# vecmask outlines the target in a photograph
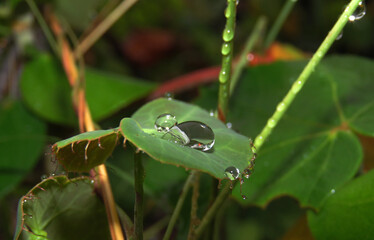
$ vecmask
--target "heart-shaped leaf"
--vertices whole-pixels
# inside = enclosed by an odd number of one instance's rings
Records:
[[[63,166],[66,171],[79,172],[86,172],[98,165],[103,164],[106,160],[112,153],[117,143],[118,137],[118,129],[110,129],[108,130],[100,130],[88,132],[83,133],[75,136],[68,139],[57,142],[52,147],[53,152],[56,158]]]
[[[370,171],[370,172],[352,181],[346,186],[332,191],[321,210],[317,213],[310,211],[308,214],[308,220],[310,228],[316,240],[331,239],[347,240],[352,239],[368,240],[373,238],[374,234],[373,222],[374,218],[374,171]]]
[[[65,176],[58,176],[45,179],[28,192],[19,202],[18,211],[17,227],[14,239],[52,239],[56,240],[61,239],[110,239],[109,228],[104,205],[100,199],[94,192],[93,182],[88,178],[83,178],[69,179]]]
[[[142,151],[143,151],[153,158],[161,162],[184,167],[190,169],[195,169],[206,172],[217,178],[221,179],[225,177],[225,171],[227,167],[234,166],[241,172],[247,167],[252,156],[250,145],[250,140],[246,137],[240,135],[229,129],[221,122],[212,116],[206,111],[196,106],[175,100],[157,99],[145,105],[141,108],[130,118],[126,118],[121,121],[120,130],[125,138]],[[207,125],[213,130],[215,137],[215,144],[211,151],[204,152],[185,146],[180,145],[161,138],[166,133],[158,133],[154,126],[156,118],[160,115],[167,113],[174,115],[179,123],[190,121],[198,121]]]

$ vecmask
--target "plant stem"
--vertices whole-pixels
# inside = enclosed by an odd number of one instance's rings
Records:
[[[228,104],[230,92],[230,87],[231,73],[233,53],[233,42],[235,30],[236,10],[236,0],[227,0],[227,7],[225,11],[226,24],[225,28],[223,32],[223,43],[221,51],[222,55],[222,65],[221,70],[219,76],[219,85],[218,108],[218,114],[219,118],[222,122],[226,122],[226,117],[228,109]]]
[[[188,235],[188,239],[195,239],[195,230],[197,223],[198,219],[197,215],[198,203],[199,192],[200,182],[200,172],[197,172],[195,177],[193,181],[193,188],[191,200],[191,207],[190,222],[190,226]]]
[[[272,44],[279,32],[289,14],[293,8],[294,4],[299,0],[286,0],[286,2],[283,6],[283,7],[269,32],[264,42],[264,50],[268,49],[268,47]]]
[[[195,175],[198,173],[194,170],[192,170],[190,174],[185,183],[180,196],[177,203],[172,215],[169,223],[167,229],[163,238],[163,240],[169,240],[173,229],[178,218],[185,199],[187,195],[189,189],[194,181],[195,177]]]
[[[80,55],[79,54],[83,55],[111,26],[129,9],[138,1],[136,0],[124,0],[115,9],[87,36],[85,38],[74,51],[74,54],[76,57]]]
[[[278,104],[276,110],[268,121],[261,133],[257,136],[255,140],[254,145],[258,151],[271,133],[273,129],[277,124],[282,117],[309,77],[315,69],[318,64],[324,56],[336,39],[341,32],[343,28],[346,24],[348,20],[349,16],[351,16],[356,9],[359,4],[362,0],[352,0],[341,15],[322,43],[311,59],[305,67],[302,72],[294,83],[289,91],[282,101]]]
[[[202,234],[203,233],[206,226],[207,226],[218,211],[219,209],[225,201],[231,192],[230,185],[229,181],[218,195],[216,199],[203,218],[195,233],[196,239],[200,239],[199,238]]]
[[[142,240],[143,238],[143,217],[144,195],[143,189],[144,175],[144,168],[142,164],[141,153],[134,152],[134,168],[135,190],[135,195],[134,216],[134,229],[135,227],[134,235],[134,239],[137,240]]]
[[[53,36],[48,26],[40,12],[34,1],[35,0],[26,0],[26,1],[34,15],[38,22],[49,44],[54,53],[58,56],[60,55],[60,53],[58,49],[58,45],[57,42]]]
[[[235,67],[232,74],[230,90],[230,96],[231,96],[234,90],[240,76],[242,72],[248,61],[247,58],[248,54],[252,51],[256,43],[257,43],[261,36],[266,24],[266,20],[265,17],[260,17],[257,21],[253,30],[247,40],[245,46]]]

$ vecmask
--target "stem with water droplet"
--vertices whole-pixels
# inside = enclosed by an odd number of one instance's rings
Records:
[[[194,181],[197,171],[193,170],[192,170],[183,187],[182,191],[175,208],[172,215],[169,223],[164,236],[163,239],[164,240],[169,240],[173,229],[178,218],[183,205],[184,201],[191,186]]]
[[[284,98],[278,105],[276,110],[269,120],[264,128],[261,133],[257,136],[255,140],[254,145],[258,151],[271,133],[273,129],[277,124],[293,101],[297,94],[301,89],[318,64],[322,59],[342,30],[348,21],[349,17],[353,14],[359,4],[363,0],[352,0],[343,12],[320,46],[311,59],[305,67],[302,72],[294,83],[289,91]]]
[[[233,42],[235,29],[236,9],[236,0],[227,0],[227,7],[225,11],[226,23],[225,28],[223,32],[223,40],[224,40],[221,51],[222,55],[222,65],[221,70],[219,74],[219,85],[218,108],[218,115],[220,120],[224,122],[226,121],[226,117],[228,108],[228,104],[230,92],[230,87],[231,73],[233,53]]]
[[[137,240],[142,240],[143,238],[143,216],[144,196],[143,188],[144,176],[144,168],[142,163],[141,154],[143,153],[137,152],[135,150],[134,157],[134,165],[135,195],[134,216],[134,239]]]
[[[285,21],[289,15],[294,6],[297,1],[298,0],[287,0],[279,14],[276,19],[272,27],[269,31],[264,42],[264,46],[263,49],[266,50],[272,44],[279,32]]]

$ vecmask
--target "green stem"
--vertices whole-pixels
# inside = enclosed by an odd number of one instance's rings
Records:
[[[264,42],[264,49],[266,50],[272,43],[275,39],[284,23],[292,9],[293,9],[294,4],[299,0],[286,0],[286,2],[283,6],[283,7],[269,32]]]
[[[231,192],[230,185],[231,185],[228,181],[225,186],[222,190],[218,195],[216,199],[203,218],[195,233],[196,239],[199,239],[207,226],[218,211],[219,209],[225,201]]]
[[[349,18],[353,13],[356,9],[359,4],[362,0],[352,0],[348,6],[345,9],[318,49],[306,66],[298,78],[294,83],[289,91],[282,101],[278,104],[276,110],[269,120],[264,128],[261,133],[257,136],[255,140],[254,145],[258,151],[261,147],[279,121],[282,117],[309,77],[315,69],[318,64],[324,56],[336,39],[341,32],[343,28],[346,24]]]
[[[266,18],[264,17],[260,17],[256,23],[254,28],[247,40],[243,51],[242,52],[238,62],[237,63],[233,71],[232,78],[231,77],[230,96],[231,96],[241,74],[248,61],[247,58],[248,54],[252,51],[256,43],[257,43],[261,36],[266,24]]]
[[[227,7],[225,11],[226,23],[225,28],[223,32],[223,43],[221,51],[222,55],[222,65],[221,70],[219,76],[219,83],[218,110],[218,115],[220,120],[224,122],[226,121],[226,117],[228,108],[228,104],[230,92],[230,84],[232,63],[233,53],[233,42],[235,30],[236,8],[236,0],[227,0]]]
[[[195,232],[196,224],[198,220],[197,214],[198,204],[199,191],[200,183],[200,172],[197,172],[193,181],[193,188],[191,200],[191,207],[190,222],[190,226],[188,235],[188,239],[195,239]]]
[[[187,195],[189,189],[194,181],[197,172],[193,170],[190,174],[186,181],[181,194],[179,198],[169,223],[167,229],[163,238],[163,240],[167,240],[170,239],[171,234],[176,222],[178,218],[185,199]]]
[[[38,8],[33,0],[26,0],[26,1],[34,15],[38,22],[49,44],[51,48],[58,57],[60,55],[57,42],[54,38],[48,26],[40,12]]]
[[[143,196],[144,195],[143,190],[144,172],[144,168],[142,164],[141,153],[136,153],[135,151],[134,156],[134,168],[135,190],[135,195],[134,216],[134,229],[135,227],[134,235],[134,239],[137,240],[142,240],[143,238],[143,204],[144,206],[143,199],[144,201]]]

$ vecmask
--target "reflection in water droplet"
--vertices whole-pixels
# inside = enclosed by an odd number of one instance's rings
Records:
[[[348,18],[350,22],[353,22],[361,19],[365,16],[366,12],[366,6],[364,2],[365,1],[361,1],[358,6],[354,13]]]
[[[177,124],[177,120],[175,116],[171,114],[167,113],[166,113],[158,116],[156,120],[154,125],[157,131],[161,132],[164,131],[168,131]]]
[[[202,122],[194,121],[187,121],[174,126],[167,132],[165,134],[162,138],[173,142],[177,144],[183,145],[195,149],[203,151],[208,151],[213,147],[215,142],[215,138],[213,130],[208,126]]]
[[[230,52],[230,45],[227,43],[223,43],[221,50],[221,53],[224,55],[228,55]]]
[[[44,180],[48,178],[48,175],[44,174],[41,176],[41,180]]]
[[[231,180],[236,180],[239,176],[240,172],[239,169],[233,166],[229,166],[231,167],[226,168],[225,173],[226,177],[230,179]]]

